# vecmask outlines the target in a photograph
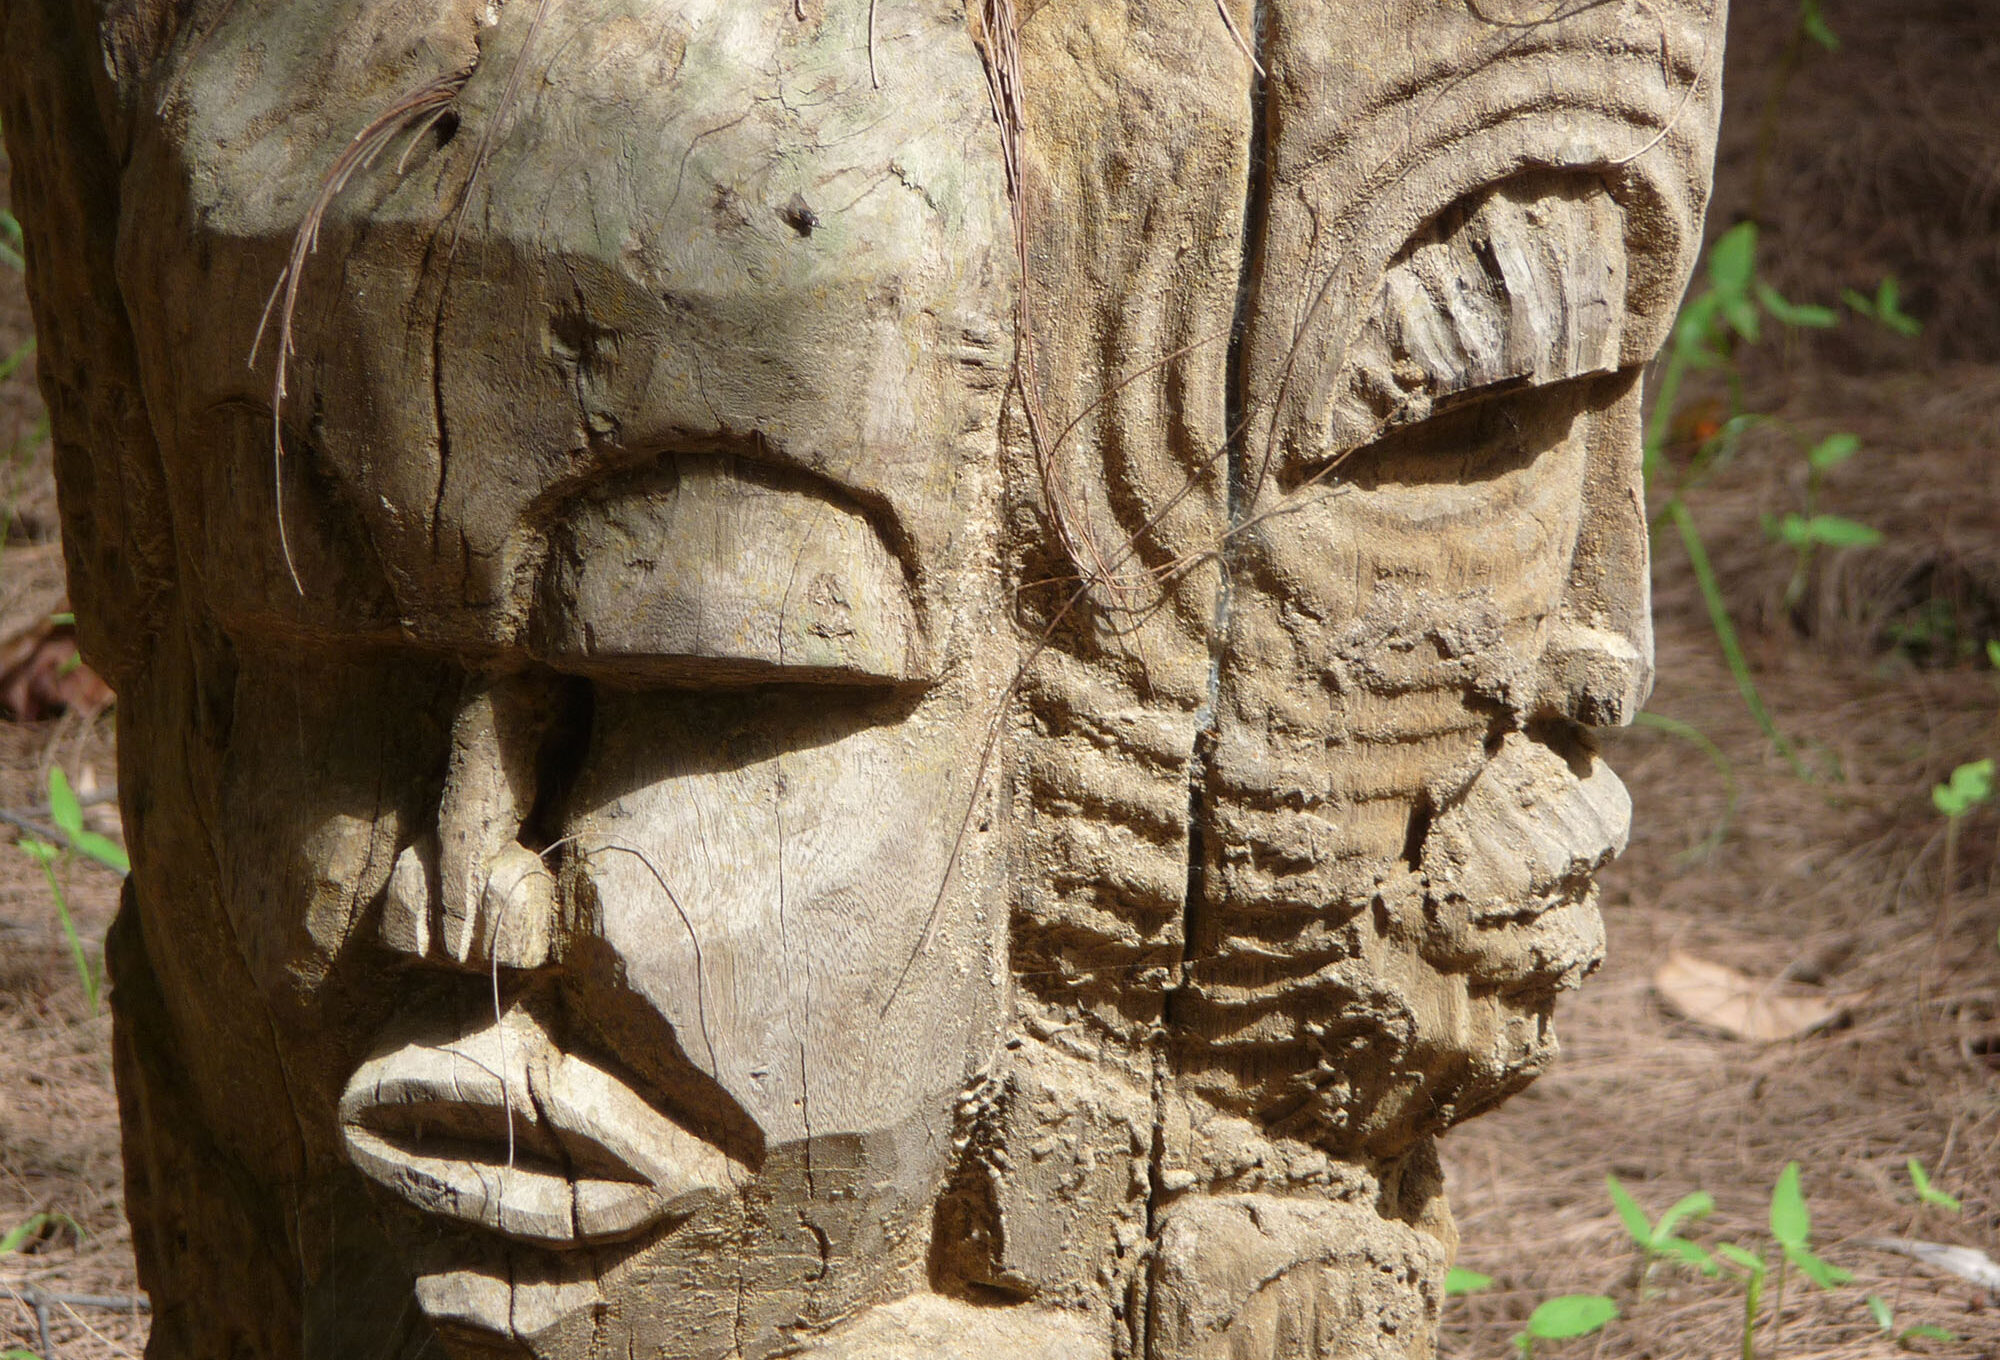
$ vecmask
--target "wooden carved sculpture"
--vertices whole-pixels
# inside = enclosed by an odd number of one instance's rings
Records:
[[[1650,683],[1638,377],[1664,337],[1698,245],[1719,95],[1721,0],[755,0],[4,0],[4,114],[52,416],[73,591],[89,657],[118,687],[123,812],[136,866],[109,946],[132,1224],[159,1357],[1266,1359],[1428,1356],[1453,1237],[1433,1140],[1526,1084],[1552,1057],[1551,1008],[1601,954],[1591,877],[1622,845],[1630,809],[1586,729],[1629,720]]]

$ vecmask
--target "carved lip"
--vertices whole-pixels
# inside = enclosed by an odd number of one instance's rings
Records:
[[[710,1194],[729,1191],[740,1170],[723,1152],[658,1112],[621,1081],[585,1059],[561,1051],[535,1022],[517,1010],[498,1023],[443,1043],[410,1041],[385,1049],[364,1063],[346,1085],[339,1111],[343,1147],[357,1170],[420,1210],[541,1246],[562,1248],[624,1238],[695,1211]]]

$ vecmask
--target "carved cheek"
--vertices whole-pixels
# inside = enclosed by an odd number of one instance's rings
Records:
[[[959,838],[978,760],[979,725],[949,721],[958,696],[923,704],[899,727],[911,703],[828,690],[802,713],[797,696],[600,693],[593,741],[564,829],[579,847],[582,888],[565,983],[586,1014],[648,1011],[669,1025],[683,1054],[750,1116],[768,1145],[890,1129],[961,1082],[967,1044],[941,1037],[972,1034],[997,985],[990,968],[937,968],[930,960],[993,938],[976,905],[997,892],[996,825],[983,819]],[[644,1063],[647,1055],[614,1032],[605,1036],[628,1062]]]

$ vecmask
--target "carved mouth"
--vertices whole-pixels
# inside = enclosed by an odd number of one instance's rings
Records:
[[[517,1010],[498,1023],[441,1044],[410,1041],[375,1055],[354,1074],[339,1104],[343,1144],[351,1162],[367,1177],[420,1210],[542,1246],[570,1247],[623,1238],[692,1213],[709,1195],[730,1190],[739,1170],[723,1152],[662,1115],[618,1079],[586,1060],[559,1050],[533,1021]]]

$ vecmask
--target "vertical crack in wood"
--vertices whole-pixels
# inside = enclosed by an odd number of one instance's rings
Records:
[[[1161,1024],[1155,1033],[1153,1059],[1153,1119],[1146,1218],[1149,1259],[1136,1274],[1130,1322],[1136,1356],[1153,1360],[1150,1278],[1154,1270],[1166,1194],[1167,1103],[1173,1096],[1176,1030],[1184,1023],[1182,1002],[1200,930],[1207,854],[1206,815],[1207,792],[1216,743],[1223,660],[1227,644],[1231,613],[1230,534],[1241,524],[1251,489],[1247,486],[1251,393],[1247,362],[1247,339],[1258,286],[1271,187],[1267,151],[1267,0],[1252,0],[1247,58],[1252,68],[1249,90],[1249,135],[1244,176],[1241,254],[1225,370],[1226,531],[1217,548],[1218,577],[1210,629],[1206,696],[1199,711],[1189,762],[1185,881],[1179,958],[1162,998]],[[1228,23],[1227,0],[1222,0],[1224,22]]]

